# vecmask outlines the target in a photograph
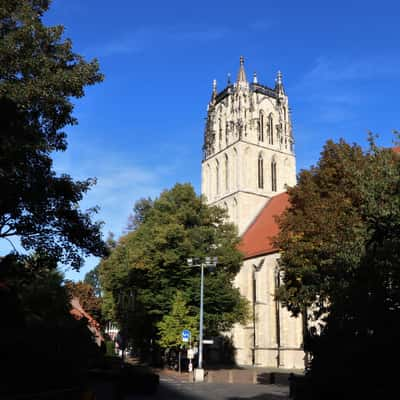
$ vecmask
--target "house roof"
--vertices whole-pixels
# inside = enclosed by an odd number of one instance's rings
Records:
[[[84,317],[88,320],[88,322],[91,326],[98,327],[100,326],[98,322],[88,313],[84,310],[80,303],[79,299],[77,297],[73,297],[70,302],[71,304],[71,308],[70,313],[78,320]]]
[[[276,221],[276,216],[280,216],[289,206],[289,199],[288,194],[285,192],[271,198],[260,212],[252,223],[243,234],[239,245],[239,249],[244,255],[244,259],[252,258],[258,256],[277,252],[278,250],[273,244],[273,240],[279,231],[279,227]]]
[[[396,146],[398,147],[393,147],[393,151],[397,153],[400,153],[400,146]]]

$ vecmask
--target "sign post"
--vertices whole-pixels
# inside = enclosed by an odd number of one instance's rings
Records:
[[[193,366],[192,361],[194,357],[194,350],[191,348],[189,348],[187,352],[187,356],[189,360],[188,371],[188,372],[192,372],[193,370]]]

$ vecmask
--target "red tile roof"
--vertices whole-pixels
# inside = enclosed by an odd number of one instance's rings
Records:
[[[274,217],[281,215],[289,206],[289,199],[288,194],[285,192],[271,198],[257,216],[253,222],[243,234],[239,246],[239,250],[244,254],[244,258],[246,259],[262,255],[274,253],[278,251],[273,245],[273,238],[279,233],[279,227]]]
[[[85,317],[88,322],[88,328],[93,334],[95,338],[96,343],[100,346],[101,341],[104,341],[100,328],[100,324],[88,313],[84,310],[79,301],[78,297],[73,297],[70,302],[71,304],[70,314],[76,319],[79,320]]]
[[[396,146],[398,147],[393,147],[393,151],[397,153],[400,153],[400,146]]]

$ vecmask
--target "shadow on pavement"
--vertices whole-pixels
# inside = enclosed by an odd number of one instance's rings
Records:
[[[162,382],[157,393],[150,396],[138,395],[127,396],[122,399],[124,400],[162,400],[173,399],[180,400],[184,399],[191,400],[288,400],[288,392],[277,386],[230,384],[209,384],[205,383],[195,384],[188,383],[180,384],[176,387],[176,383],[171,384]]]

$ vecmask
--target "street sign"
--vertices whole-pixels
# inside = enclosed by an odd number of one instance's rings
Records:
[[[214,342],[214,340],[210,339],[211,340],[205,339],[203,339],[203,344],[213,344]]]
[[[182,341],[185,342],[189,342],[190,336],[190,331],[186,329],[182,331]]]

